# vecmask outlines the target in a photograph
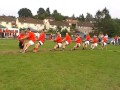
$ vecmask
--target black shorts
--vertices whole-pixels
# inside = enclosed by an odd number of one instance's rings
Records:
[[[24,46],[23,42],[19,41],[19,48],[22,49],[23,49]]]

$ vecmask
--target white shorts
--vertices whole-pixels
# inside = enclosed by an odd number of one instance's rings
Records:
[[[34,43],[31,39],[28,43],[31,45],[34,45]]]
[[[57,43],[58,45],[58,47],[62,47],[62,43]]]
[[[40,40],[39,43],[40,45],[44,45],[43,44]]]
[[[96,48],[98,44],[96,43],[93,44]]]
[[[105,42],[103,42],[103,45],[106,46],[108,44]]]
[[[84,43],[89,45],[89,41],[84,41],[86,42]]]
[[[80,43],[76,43],[78,48],[79,47],[80,47],[81,44]]]
[[[67,41],[65,41],[66,45],[69,45],[69,42]]]

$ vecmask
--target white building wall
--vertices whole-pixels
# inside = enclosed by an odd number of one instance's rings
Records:
[[[11,22],[9,22],[1,21],[1,25],[7,27],[8,28],[12,28],[12,26]]]
[[[29,23],[25,23],[19,22],[18,18],[16,21],[17,26],[19,29],[22,28],[28,28],[29,27],[39,31],[43,29],[44,29],[44,25],[42,24],[37,24]]]

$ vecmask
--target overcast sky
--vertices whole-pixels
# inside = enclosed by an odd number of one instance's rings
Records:
[[[18,16],[18,14],[17,14],[19,10],[19,9],[23,8],[27,8],[31,10],[34,16],[36,14],[38,9],[41,7],[45,9],[48,7],[49,7],[51,12],[53,12],[53,10],[57,9],[59,13],[63,13],[61,14],[71,16],[74,14],[76,15],[74,16],[78,16],[83,13],[86,17],[86,13],[88,12],[92,14],[94,16],[98,10],[101,10],[106,7],[110,12],[110,14],[112,17],[113,18],[120,18],[120,0],[1,0],[0,3],[0,15],[9,15]]]

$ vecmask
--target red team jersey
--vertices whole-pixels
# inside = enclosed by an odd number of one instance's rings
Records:
[[[54,41],[58,43],[62,43],[62,39],[59,34]]]
[[[77,37],[75,41],[77,43],[81,43],[82,41],[80,37]]]
[[[23,35],[25,34],[21,33],[18,35],[18,40],[22,42],[24,42],[24,40],[19,40],[25,36]]]
[[[36,41],[35,36],[35,34],[34,33],[30,31],[28,34],[28,39],[33,41],[34,43]]]
[[[90,41],[90,35],[87,35],[86,38],[87,41]]]
[[[68,35],[66,35],[65,39],[69,44],[71,41],[71,37]]]
[[[103,40],[103,42],[107,42],[107,39],[105,37],[101,40]]]
[[[97,37],[93,37],[92,43],[93,41],[93,43],[97,43],[98,41]]]
[[[40,41],[43,43],[44,43],[45,39],[45,33],[41,33],[38,39]]]

